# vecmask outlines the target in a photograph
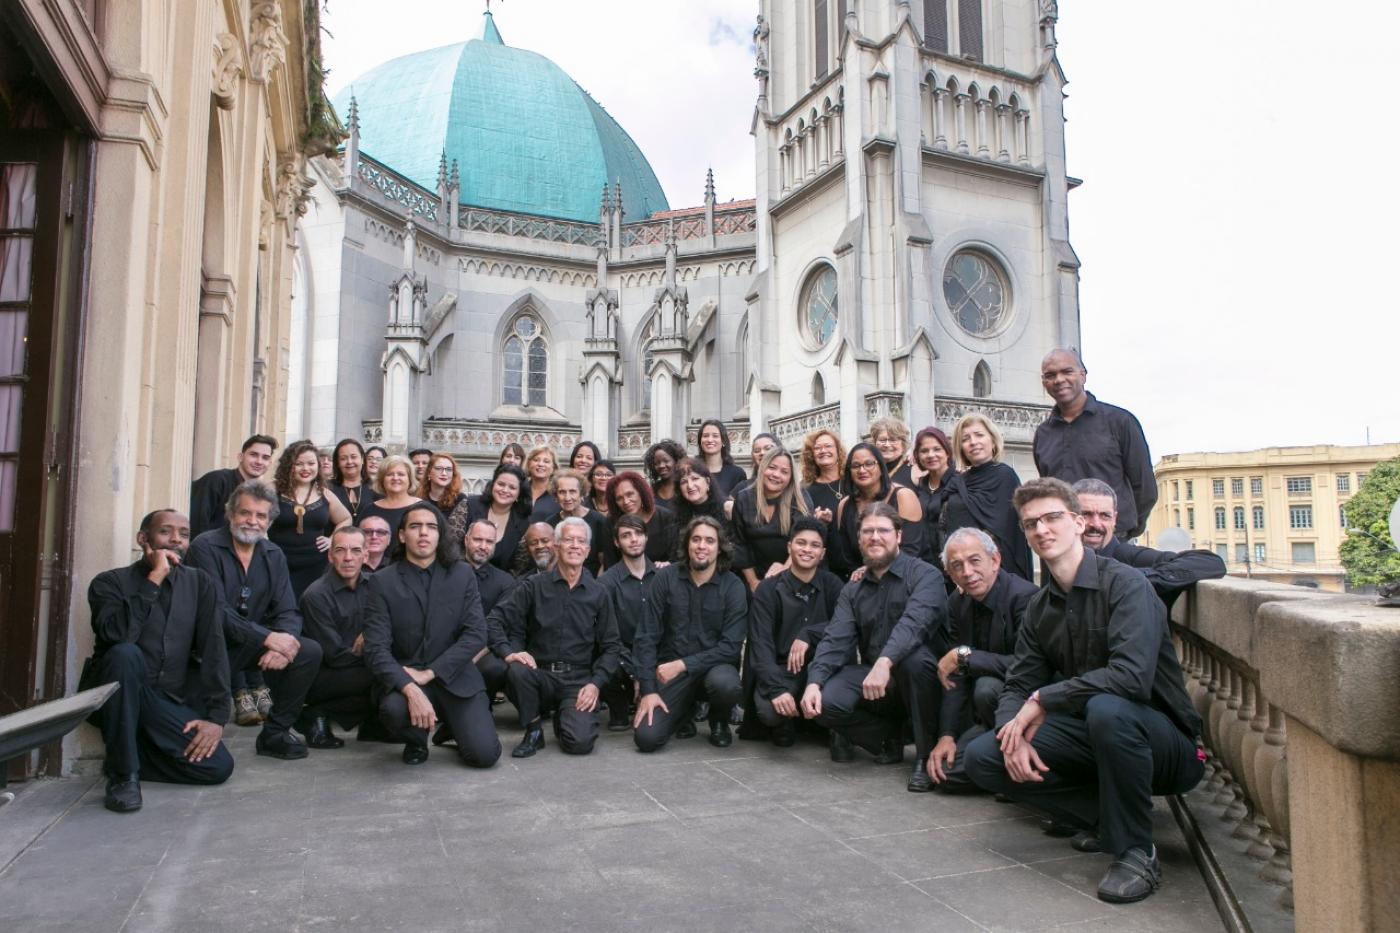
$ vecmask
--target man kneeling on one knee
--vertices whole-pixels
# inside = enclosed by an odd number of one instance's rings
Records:
[[[1046,812],[1054,821],[1097,833],[1101,849],[1116,858],[1098,886],[1099,898],[1116,904],[1137,901],[1151,895],[1160,883],[1160,867],[1152,840],[1152,796],[1184,793],[1198,782],[1204,770],[1197,744],[1202,724],[1185,690],[1183,675],[1168,629],[1166,610],[1141,572],[1083,547],[1084,522],[1075,493],[1061,480],[1042,478],[1020,486],[1013,499],[1027,538],[1049,572],[1049,580],[1029,604],[997,714],[997,732],[982,735],[967,746],[967,775],[980,786]]]
[[[832,761],[852,761],[851,742],[871,752],[881,764],[903,761],[903,728],[906,718],[912,727],[917,755],[907,786],[910,791],[923,792],[932,788],[925,766],[937,724],[940,690],[936,675],[937,659],[926,645],[930,635],[944,629],[947,593],[941,573],[932,566],[900,551],[902,519],[894,507],[879,502],[869,506],[860,519],[859,542],[865,573],[845,585],[808,670],[808,682],[801,701],[803,715],[832,730],[831,753]]]
[[[554,732],[564,753],[589,754],[600,732],[596,714],[600,691],[613,677],[619,665],[621,650],[610,592],[583,568],[591,550],[591,528],[583,518],[565,517],[553,530],[557,554],[555,567],[526,577],[492,611],[487,630],[498,627],[506,633],[508,694],[518,710],[525,735],[511,754],[518,759],[532,756],[545,745],[541,720],[542,713],[554,708]]]

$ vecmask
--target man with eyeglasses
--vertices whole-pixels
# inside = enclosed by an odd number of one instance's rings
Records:
[[[839,763],[853,760],[852,742],[874,755],[878,764],[898,764],[904,760],[903,724],[907,718],[914,734],[916,758],[906,786],[910,792],[926,792],[933,787],[924,767],[938,726],[940,691],[936,673],[937,658],[927,645],[943,631],[946,615],[946,589],[941,572],[929,564],[900,551],[902,518],[892,506],[876,501],[862,514],[858,534],[864,574],[844,586],[810,665],[801,704],[803,715],[832,730],[830,758]]]
[[[380,717],[386,728],[404,743],[403,763],[418,766],[429,758],[428,738],[440,718],[449,726],[461,760],[469,766],[484,768],[494,765],[501,752],[485,685],[473,659],[486,645],[486,631],[475,574],[441,535],[446,522],[435,506],[420,501],[402,515],[395,552],[398,559],[366,580],[365,659],[378,683]]]
[[[186,563],[209,574],[219,586],[225,601],[224,629],[232,673],[262,672],[270,705],[255,746],[258,754],[283,759],[305,759],[308,748],[292,730],[322,661],[322,648],[314,641],[301,637],[302,621],[292,589],[286,559],[281,549],[266,539],[267,530],[279,511],[277,494],[269,487],[253,480],[237,486],[227,501],[228,525],[199,535],[190,546]],[[235,682],[235,703],[241,699]]]
[[[1122,540],[1114,534],[1117,522],[1117,496],[1108,484],[1096,479],[1083,479],[1074,484],[1073,489],[1079,501],[1085,528],[1081,539],[1085,546],[1108,558],[1130,565],[1141,571],[1169,610],[1178,596],[1200,580],[1222,578],[1226,573],[1226,563],[1216,554],[1208,550],[1196,549],[1179,552],[1161,551],[1136,545]]]
[[[978,786],[1045,812],[1053,821],[1096,836],[1100,849],[1115,858],[1098,887],[1099,898],[1112,903],[1132,903],[1150,896],[1160,884],[1160,866],[1152,839],[1152,795],[1183,794],[1201,780],[1204,756],[1197,753],[1202,722],[1184,688],[1182,670],[1169,633],[1166,610],[1141,572],[1084,547],[1079,501],[1067,483],[1044,477],[1018,487],[1013,502],[1030,544],[1050,572],[1048,581],[1030,602],[996,715],[997,731],[976,738],[966,749],[966,772]]]
[[[300,726],[310,748],[331,749],[343,747],[344,741],[334,735],[331,721],[337,720],[346,727],[365,723],[371,712],[370,694],[373,680],[363,658],[365,582],[364,563],[365,537],[363,530],[354,526],[344,526],[333,531],[327,555],[329,566],[323,575],[307,587],[299,603],[306,635],[322,647],[322,664],[308,692]]]
[[[1102,402],[1085,389],[1087,371],[1077,351],[1067,348],[1052,349],[1042,360],[1042,385],[1055,404],[1048,417],[1034,431],[1033,454],[1038,474],[1072,483],[1084,478],[1098,478],[1112,487],[1120,504],[1116,532],[1128,540],[1143,533],[1158,493],[1150,452],[1142,427],[1134,415],[1125,409]]]
[[[382,516],[370,515],[360,519],[359,526],[365,536],[365,556],[363,570],[367,573],[373,573],[385,565],[390,542],[390,525]]]

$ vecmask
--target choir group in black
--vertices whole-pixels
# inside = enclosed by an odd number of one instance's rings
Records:
[[[346,439],[326,458],[307,440],[290,444],[271,473],[276,441],[261,434],[247,439],[237,465],[195,481],[189,516],[162,508],[141,521],[136,562],[94,578],[89,595],[96,646],[83,683],[122,685],[94,718],[106,741],[107,807],[123,813],[141,807],[140,779],[209,784],[226,781],[235,764],[222,739],[225,724],[260,725],[256,753],[286,760],[345,745],[333,729],[358,727],[359,739],[400,742],[405,764],[425,763],[431,747],[451,745],[465,765],[490,768],[502,754],[491,706],[509,698],[524,734],[511,756],[528,759],[546,747],[546,723],[562,753],[589,754],[602,728],[632,732],[637,751],[652,753],[708,724],[710,744],[729,747],[734,733],[788,748],[807,732],[826,733],[833,762],[852,762],[859,747],[881,764],[899,764],[914,745],[909,791],[990,792],[1041,811],[1045,831],[1113,857],[1098,894],[1117,903],[1141,900],[1161,878],[1151,834],[1151,797],[1187,791],[1201,777],[1200,719],[1188,698],[1166,620],[1171,600],[1197,580],[1224,575],[1223,563],[1209,551],[1161,552],[1133,545],[1157,496],[1146,441],[1135,417],[1086,393],[1084,365],[1073,351],[1053,350],[1041,372],[1055,408],[1035,433],[1034,454],[1042,478],[1023,483],[1003,458],[999,428],[980,412],[962,417],[951,436],[882,419],[848,452],[834,431],[816,430],[793,452],[765,433],[752,439],[753,475],[734,463],[723,423],[704,422],[693,457],[672,440],[653,444],[640,471],[620,470],[584,440],[561,469],[549,447],[508,446],[481,494],[466,496],[453,457],[418,449],[405,458]],[[1040,559],[1041,585],[1032,580],[1032,550]]]

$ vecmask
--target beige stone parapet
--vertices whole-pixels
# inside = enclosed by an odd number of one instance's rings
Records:
[[[1283,886],[1279,897],[1294,908],[1298,931],[1400,929],[1400,892],[1395,865],[1400,862],[1400,611],[1377,608],[1371,598],[1323,594],[1309,589],[1228,578],[1203,583],[1174,607],[1173,620],[1192,699],[1203,718],[1208,755],[1207,792],[1214,792],[1220,818],[1235,825],[1234,834],[1261,863],[1260,875]]]

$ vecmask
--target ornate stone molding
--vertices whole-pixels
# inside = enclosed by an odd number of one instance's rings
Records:
[[[544,282],[592,288],[596,287],[596,278],[592,273],[577,272],[521,263],[459,257],[458,262],[460,272],[500,276],[527,281]]]
[[[276,216],[285,220],[293,220],[297,217],[305,214],[314,180],[305,175],[296,159],[286,159],[279,165],[276,199]]]
[[[217,106],[224,110],[232,110],[236,104],[239,79],[242,75],[244,70],[242,55],[239,42],[236,36],[228,33],[219,33],[214,42],[213,80],[211,92]]]
[[[250,64],[249,77],[256,82],[265,83],[276,69],[285,62],[288,39],[283,29],[281,4],[276,0],[259,0],[253,4],[250,25]]]
[[[1030,436],[1038,425],[1045,420],[1050,411],[1050,406],[1032,405],[981,399],[946,397],[935,400],[935,418],[938,423],[951,425],[966,414],[973,412],[984,413],[1007,435]]]
[[[807,434],[818,429],[826,429],[840,434],[840,403],[831,403],[769,420],[769,430],[779,438],[785,447],[796,449]]]
[[[410,216],[420,216],[435,223],[439,220],[440,204],[436,198],[417,186],[407,182],[383,167],[370,163],[362,153],[356,161],[355,174],[371,188],[389,200],[407,209]]]

